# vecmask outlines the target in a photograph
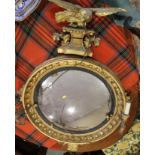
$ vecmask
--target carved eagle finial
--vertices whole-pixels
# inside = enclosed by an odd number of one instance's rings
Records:
[[[69,22],[71,25],[76,24],[78,26],[86,26],[86,24],[92,20],[92,17],[93,13],[97,16],[101,17],[103,16],[107,16],[115,13],[122,12],[126,12],[126,10],[121,8],[116,8],[112,7],[106,8],[84,8],[79,5],[72,4],[72,3],[60,0],[49,0],[49,1],[54,3],[59,6],[65,9],[65,11],[60,12],[56,13],[56,20],[58,23],[63,22]]]

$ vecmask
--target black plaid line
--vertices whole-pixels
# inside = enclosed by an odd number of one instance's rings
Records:
[[[118,75],[121,80],[125,78],[125,77],[129,75],[129,73],[133,72],[131,71],[136,71],[137,69],[135,65],[133,64],[129,64],[129,63],[127,64],[131,67],[128,67],[119,73]],[[116,67],[114,66],[117,65],[119,61],[120,61],[118,56],[114,58],[116,59],[114,61],[113,59],[112,66],[108,65],[110,68]],[[126,61],[126,60],[125,59],[125,61]],[[123,63],[123,62],[122,61],[122,63]],[[120,65],[121,65],[121,64],[120,63]],[[121,69],[120,68],[120,70],[121,70]]]
[[[121,45],[116,41],[115,40],[109,33],[108,36],[103,36],[103,39],[115,50],[119,52],[117,53],[121,53],[122,49],[123,48],[119,48],[123,46]],[[125,47],[126,49],[127,44]]]
[[[27,22],[25,25],[24,23],[21,27],[24,32],[29,36],[31,34],[32,30],[33,29],[29,26],[28,26]],[[33,23],[31,26],[33,27]]]
[[[36,131],[31,134],[31,135],[35,140],[41,144],[43,144],[44,140],[48,137],[43,137],[41,140],[39,136],[37,136],[38,134],[39,133],[40,135],[39,131],[37,129]]]
[[[15,24],[15,31],[19,30],[18,29],[16,21]]]
[[[36,22],[38,21],[32,18],[34,17],[31,16],[30,15],[29,20],[25,20],[24,24],[18,26],[24,31],[22,32],[24,32],[28,35],[26,36],[31,36],[31,35],[33,31],[33,27],[34,27]]]
[[[48,30],[52,28],[53,27],[54,29],[53,24],[52,26],[49,22],[45,21],[44,22],[44,17],[41,12],[40,14],[39,12],[39,18],[38,23],[41,25]],[[30,21],[36,20],[34,19]],[[42,13],[44,11],[43,9]],[[32,24],[34,23],[29,23]],[[43,24],[44,25],[42,25],[42,24]],[[45,24],[46,24],[46,25],[45,26]]]
[[[39,24],[43,26],[45,28],[50,32],[54,32],[59,30],[55,30],[57,29],[44,17],[41,13],[40,17],[41,17],[39,21]]]
[[[16,113],[18,117],[18,119],[21,119],[22,118],[23,119],[23,118],[26,119],[26,117],[25,117],[26,115],[25,115],[25,112],[23,106],[21,105],[21,102],[20,102],[20,96],[19,99],[17,97],[19,97],[16,95],[16,98],[15,99],[16,99],[16,102],[15,103],[16,103]],[[20,107],[18,107],[18,104]],[[17,98],[17,99],[16,98]],[[19,104],[20,104],[20,105]]]
[[[25,109],[21,107],[21,108],[16,109],[16,112],[18,116],[18,119],[22,119],[20,118],[24,119],[22,118],[26,119],[26,115],[24,110]]]
[[[124,45],[121,44],[120,42],[123,42],[123,41],[119,39],[121,41],[119,42],[109,33],[107,34],[109,35],[104,36],[104,37],[107,42],[108,40],[111,45],[112,45],[118,50],[121,48],[119,47],[124,47],[128,45],[128,42],[125,42],[123,43]],[[118,40],[118,37],[117,38]]]
[[[112,47],[115,51],[119,52],[120,48],[121,47],[123,47],[117,42],[116,42],[114,38],[110,36],[110,34],[107,35],[109,36],[103,36],[102,38],[106,43],[107,41],[108,45]]]
[[[120,80],[122,80],[128,76],[129,74],[133,72],[133,70],[132,70],[128,68],[129,69],[126,69],[121,73],[119,75]]]
[[[119,61],[119,57],[118,56],[122,54],[122,57],[123,55],[126,55],[126,59],[129,56],[129,53],[128,52],[126,52],[128,50],[128,46],[125,47],[120,49],[117,54],[117,56],[112,59],[107,63],[108,66],[110,66],[110,67],[114,67],[115,65],[118,64]],[[126,53],[126,54],[123,54],[123,53]],[[127,54],[128,53],[128,54]]]
[[[33,70],[29,70],[28,73],[23,67],[23,65],[19,65],[21,66],[17,68],[16,74],[20,75],[18,74],[23,75],[21,76],[25,79],[27,79],[27,78],[32,71]]]
[[[127,52],[126,48],[128,47],[125,48],[125,49],[122,50],[122,48],[118,50],[118,48],[116,48],[116,46],[109,41],[109,39],[104,38],[105,41],[109,43],[110,46],[112,46],[112,48],[118,51],[118,55],[111,60],[111,63],[108,63],[108,67],[110,65],[112,65],[112,63],[117,63],[113,61],[117,61],[115,60],[119,58],[117,57],[120,56],[120,58],[124,59],[128,62],[129,66],[131,69],[132,70],[136,69],[135,64],[131,61],[129,61],[130,56],[128,59],[126,56],[127,55],[123,53],[126,52],[128,53],[129,53],[129,51]]]
[[[23,82],[25,83],[27,79],[27,77],[22,77],[24,76],[19,73],[17,71],[15,74],[16,78],[17,77]]]
[[[98,20],[100,21],[102,21],[94,26],[94,30],[96,31],[99,36],[102,36],[106,34],[108,28],[109,30],[110,26],[111,28],[112,22],[111,20],[106,20],[106,18],[103,20],[102,20],[97,17]]]
[[[91,0],[93,5],[93,6],[100,7],[101,7],[102,4],[106,2],[103,0]]]
[[[21,61],[23,64],[24,62],[24,65],[29,69],[27,70],[33,71],[35,68],[35,66],[30,63],[24,58],[23,58],[21,54],[18,55],[19,61]]]
[[[15,74],[17,76],[21,79],[23,80],[21,81],[26,81],[28,77],[29,76],[24,75],[22,71],[22,75],[21,73],[18,69]]]
[[[34,141],[36,145],[41,146],[42,142],[41,144],[38,140],[34,139],[33,134],[35,134],[35,132],[39,132],[35,129],[34,130],[31,134],[27,135],[28,136],[24,139],[30,141]]]
[[[48,42],[46,42],[42,39],[35,33],[33,33],[35,34],[31,36],[31,37],[40,47],[44,49],[47,54],[49,54],[49,52],[51,48],[51,46],[46,43]],[[47,46],[48,46],[48,47],[47,48]],[[35,52],[35,51],[34,50],[34,52]],[[37,52],[37,51],[36,50],[36,52]]]
[[[20,28],[25,32],[27,36],[24,36],[24,33],[19,40],[20,42],[20,48],[19,49],[17,48],[18,49],[18,53],[20,53],[24,47],[24,44],[28,38],[28,36],[32,33],[32,29],[35,24],[35,23],[39,17],[39,13],[38,16],[34,13],[36,15],[34,16],[36,19],[32,25],[30,26],[27,25],[27,23],[29,19],[29,18],[25,20],[25,21],[21,23],[17,23],[17,27],[18,25],[19,27]],[[19,42],[15,44],[17,45],[15,46],[17,46]]]
[[[128,46],[125,47],[127,48],[122,48],[124,49],[120,51],[119,54],[123,56],[122,57],[126,58],[129,57],[129,52],[126,52],[128,48]]]
[[[111,33],[116,36],[117,36],[117,40],[118,40],[123,44],[127,44],[128,42],[127,43],[126,38],[124,38],[124,32],[120,31],[122,30],[118,31],[120,30],[114,27],[112,27]],[[115,33],[119,33],[119,35],[117,34]],[[115,32],[112,31],[116,30],[115,31]]]
[[[57,49],[59,46],[57,44],[55,47],[50,50],[52,51],[49,51],[49,55],[47,59],[49,59],[53,57],[57,57],[58,56]]]
[[[117,70],[118,70],[119,74],[118,74],[120,78],[124,75],[123,74],[127,73],[133,70],[129,67],[124,67],[124,65],[127,65],[123,62],[125,61],[121,61],[118,66]],[[118,69],[118,68],[119,68],[120,69]]]
[[[130,76],[128,75],[134,71],[138,74],[138,69],[136,68],[133,70],[129,70],[129,71],[124,73],[124,74],[121,75],[120,80],[122,80],[128,76]]]
[[[33,27],[34,27],[36,22],[38,21],[40,17],[40,12],[39,14],[36,10],[31,16],[22,23],[17,25],[29,36],[31,35],[33,31]],[[31,24],[28,23],[32,22],[31,23]],[[32,20],[33,19],[35,20]]]
[[[15,53],[16,61],[19,56],[19,54],[16,50],[15,48]]]
[[[19,39],[17,40],[16,38],[16,47],[14,48],[18,49],[16,51],[18,52],[22,50],[20,49],[22,49],[25,42],[27,38],[27,36],[26,35],[22,33]],[[20,30],[20,26],[19,28],[18,23],[16,27],[18,27]]]
[[[31,17],[33,17],[37,22],[39,20],[40,16],[41,13],[37,11],[33,12],[35,13],[32,13]]]
[[[37,141],[30,135],[29,135],[24,139],[26,140],[35,142],[36,145],[41,146],[41,143]]]
[[[110,62],[112,63],[108,65],[112,67],[113,67],[118,63],[119,59],[119,58],[123,59],[127,62],[129,66],[131,71],[135,70],[136,69],[136,65],[135,64],[132,60],[132,59],[129,55],[129,51],[127,50],[128,48],[127,47],[122,50],[122,48],[119,53],[118,51],[118,55]]]
[[[31,35],[31,38],[39,45],[48,53],[48,52],[51,47],[51,45],[50,44],[46,44],[48,43],[41,38],[40,39],[40,35],[39,37],[38,34],[33,31],[33,35]]]
[[[49,22],[45,17],[44,19],[44,15],[43,17],[41,13],[41,17],[40,24],[47,27],[48,26],[51,30],[54,29],[55,31],[53,32],[57,31],[58,33],[58,30],[50,23]],[[56,45],[55,43],[54,46],[51,50],[51,45],[49,50],[48,48],[49,54],[48,59],[52,57],[52,56],[55,57],[57,56],[57,46],[58,48],[59,44]],[[45,24],[46,24],[46,25],[45,26]],[[48,30],[49,30],[49,29],[48,28]]]
[[[26,82],[28,76],[26,73],[26,76],[23,76],[23,74],[21,74],[21,71],[20,73],[18,69],[19,65],[18,66],[19,61],[23,61],[25,66],[29,68],[26,68],[30,71],[28,72],[32,72],[34,70],[34,66],[33,68],[31,64],[30,64],[21,57],[20,58],[18,62],[17,61],[16,67],[17,65],[15,74],[21,81]],[[22,59],[23,60],[21,60],[21,59]]]
[[[98,25],[96,27],[96,31],[99,31],[97,29],[98,27],[102,27],[102,29],[100,28],[99,32],[100,32],[102,36],[103,33],[103,35],[107,33],[105,33],[111,26],[114,30],[118,31],[119,30],[112,25],[113,24],[115,24],[114,20],[113,20],[108,16],[109,17],[105,17],[102,21],[102,18],[96,17],[94,21],[96,23],[97,23],[96,19],[97,20],[101,22],[100,23],[98,22],[98,24],[94,24],[94,25]],[[118,38],[121,42],[121,39],[118,35]],[[114,33],[112,34],[116,35],[112,30],[111,33]],[[108,35],[112,37],[110,38],[114,38],[109,34]],[[120,33],[122,33],[121,31]]]
[[[50,139],[47,137],[46,136],[42,142],[42,144],[43,144]]]
[[[24,76],[22,76],[18,73],[16,71],[15,76],[17,76],[21,81],[26,82],[27,78],[26,79],[22,77]]]
[[[132,60],[132,59],[129,54],[128,47],[127,45],[125,48],[121,48],[119,51],[117,56],[111,60],[112,61],[107,64],[107,65],[113,68],[117,63],[118,65],[119,59],[119,58],[123,58],[129,65],[131,70],[135,70],[136,68],[136,67],[133,61]]]
[[[48,30],[52,30],[51,31],[54,30],[55,33],[55,31],[59,32],[60,31],[56,29],[45,17],[41,14],[41,17],[40,24],[48,29]],[[45,26],[45,24],[46,24],[46,25]],[[48,27],[46,27],[46,26],[47,26]],[[52,29],[52,28],[53,28],[54,29]]]
[[[49,44],[40,37],[37,33],[36,31],[35,33],[34,29],[32,35],[31,33],[31,38],[37,43],[44,49],[45,49],[45,50],[48,54],[49,49],[51,48],[51,44]],[[33,23],[33,21],[30,21],[26,24],[28,25],[32,25]]]
[[[22,36],[20,37],[18,42],[16,44],[16,48],[15,46],[17,53],[21,53],[19,52],[21,51],[23,47],[25,42],[26,42],[27,38],[28,37],[24,35],[20,35]]]
[[[33,24],[30,25],[28,24],[30,20],[31,22],[31,17],[30,19],[31,15],[29,18],[24,21],[24,23],[20,24],[19,25],[19,26],[23,31],[24,32],[26,33],[27,37],[31,35],[33,26],[34,26],[36,21],[34,19]]]
[[[15,40],[20,34],[20,28],[19,28],[17,23],[15,23],[15,30],[16,34],[15,35]]]
[[[43,144],[50,139],[46,136],[45,136],[41,139],[37,139],[35,138],[36,143],[37,141],[37,145],[41,146]],[[40,131],[36,130],[31,134],[31,138],[32,137],[37,133],[40,133],[38,132]],[[33,139],[34,139],[34,138],[33,137]]]
[[[51,43],[53,42],[49,43],[45,40],[45,39],[40,36],[42,35],[38,35],[37,32],[34,31],[32,36],[31,37],[35,42],[39,44],[42,48],[46,50],[47,54],[49,51],[49,50],[54,44]],[[52,37],[52,36],[51,35],[51,37]]]
[[[23,111],[23,113],[19,115],[19,120],[21,118],[25,118],[25,113]]]
[[[49,138],[45,136],[44,137],[42,140],[40,140],[41,145],[42,144],[44,144],[47,140],[48,142]]]

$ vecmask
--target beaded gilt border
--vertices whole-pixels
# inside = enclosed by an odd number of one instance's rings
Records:
[[[60,142],[66,143],[77,144],[87,144],[99,141],[100,140],[105,138],[116,130],[119,126],[121,122],[126,101],[125,96],[125,94],[119,82],[119,81],[113,74],[106,66],[102,65],[91,59],[86,59],[82,61],[81,60],[80,58],[62,57],[57,57],[59,58],[52,59],[44,63],[38,67],[36,69],[31,75],[23,88],[22,97],[21,99],[26,113],[28,118],[33,125],[41,132],[45,135]],[[42,78],[43,77],[50,72],[63,67],[74,67],[80,67],[91,71],[97,74],[106,80],[109,85],[112,89],[115,96],[115,110],[113,116],[110,117],[108,122],[103,126],[95,131],[83,134],[72,134],[63,132],[53,128],[52,124],[50,125],[49,125],[43,120],[39,114],[36,109],[37,105],[34,102],[34,91],[38,83]]]

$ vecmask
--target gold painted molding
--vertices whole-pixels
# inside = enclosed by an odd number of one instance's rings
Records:
[[[122,123],[122,122],[129,116],[125,117],[124,113],[127,100],[125,93],[119,81],[116,77],[106,66],[102,65],[95,61],[91,59],[87,59],[81,60],[81,58],[73,57],[57,57],[59,58],[52,59],[47,61],[41,65],[36,68],[27,81],[23,89],[21,99],[27,116],[30,121],[40,132],[49,137],[56,140],[62,144],[66,145],[68,146],[68,150],[73,151],[78,151],[78,146],[87,144],[91,144],[101,140],[104,139],[115,131]],[[107,82],[111,88],[114,94],[115,100],[115,110],[113,115],[111,116],[106,124],[98,129],[92,132],[81,134],[74,134],[63,132],[55,128],[54,128],[52,124],[50,125],[46,123],[36,109],[38,105],[34,103],[34,97],[35,89],[38,83],[44,76],[53,71],[59,69],[67,67],[77,67],[79,68],[88,70],[98,75],[107,81]]]

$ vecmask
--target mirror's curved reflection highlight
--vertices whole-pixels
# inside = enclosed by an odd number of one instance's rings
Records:
[[[93,129],[99,125],[107,119],[107,115],[111,111],[112,107],[112,99],[109,90],[104,83],[104,82],[92,74],[83,71],[77,70],[69,70],[65,71],[60,71],[54,74],[50,75],[41,82],[39,89],[37,99],[38,104],[41,111],[46,118],[47,119],[58,127],[64,130],[77,131],[83,131]]]

